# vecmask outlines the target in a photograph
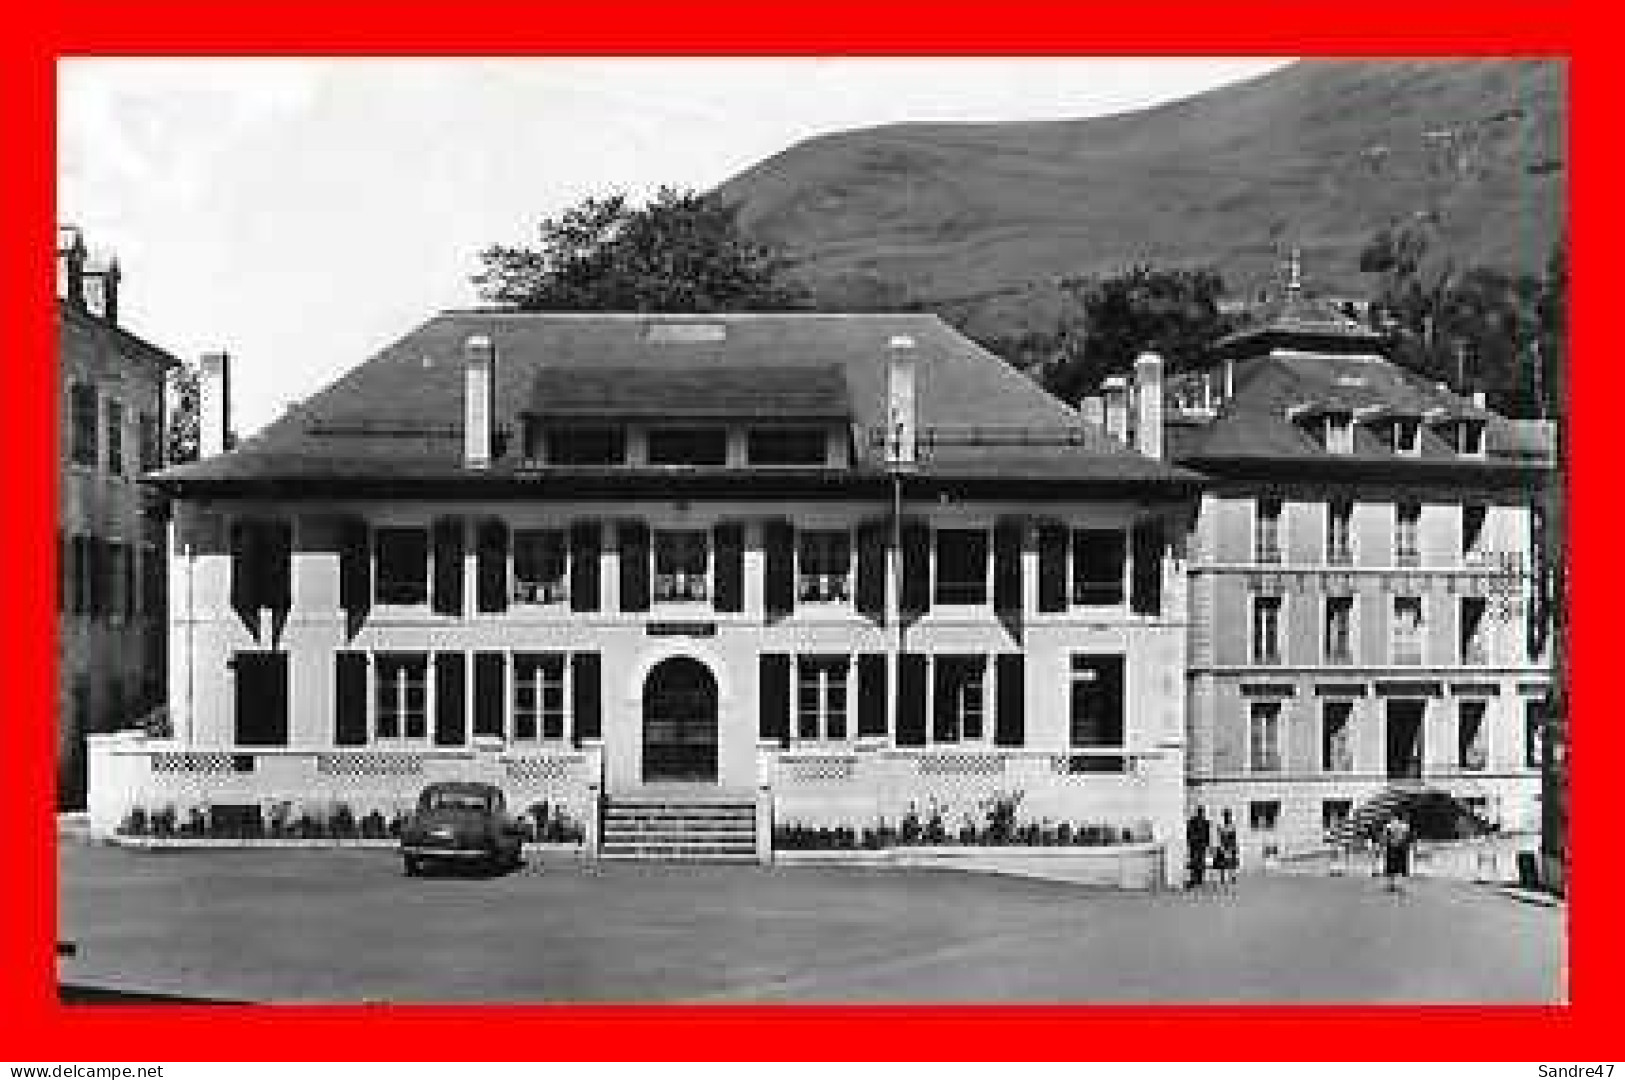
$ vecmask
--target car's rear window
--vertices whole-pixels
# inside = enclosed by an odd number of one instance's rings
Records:
[[[487,810],[490,806],[490,796],[472,792],[450,791],[442,791],[429,794],[427,802],[429,809]]]

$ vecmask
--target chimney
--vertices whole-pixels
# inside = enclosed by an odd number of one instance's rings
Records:
[[[494,421],[494,348],[491,339],[484,335],[471,335],[466,339],[464,347],[465,372],[464,461],[467,468],[482,469],[490,465],[492,457],[492,440]]]
[[[886,455],[888,464],[895,466],[912,466],[916,459],[917,426],[915,385],[916,381],[915,342],[911,336],[895,335],[888,341]]]
[[[198,449],[200,458],[208,458],[220,455],[227,449],[230,436],[230,397],[229,356],[222,351],[201,355],[199,366],[199,418]]]
[[[1140,453],[1155,460],[1163,457],[1163,415],[1164,409],[1163,360],[1157,353],[1143,352],[1135,360],[1135,444]]]
[[[1118,440],[1126,443],[1129,439],[1129,384],[1125,376],[1113,375],[1104,380],[1101,387],[1104,401],[1105,423],[1107,433]]]
[[[61,226],[58,231],[57,256],[57,297],[77,307],[83,307],[85,302],[84,283],[84,272],[87,253],[81,230],[75,226]]]
[[[1084,420],[1088,423],[1101,428],[1105,427],[1105,407],[1103,398],[1098,395],[1087,395],[1080,401],[1080,411]]]

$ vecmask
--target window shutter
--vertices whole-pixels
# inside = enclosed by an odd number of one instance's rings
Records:
[[[794,609],[794,529],[788,521],[771,520],[764,523],[764,604],[767,615],[771,618],[788,616]]]
[[[996,693],[995,742],[997,746],[1018,747],[1024,745],[1024,655],[1017,653],[998,654],[996,661]]]
[[[785,654],[762,654],[759,659],[759,736],[762,741],[777,740],[781,747],[788,748],[790,725],[790,657]]]
[[[465,717],[466,685],[464,654],[459,652],[443,652],[435,654],[435,744],[441,746],[460,746],[466,743]]]
[[[620,607],[623,612],[646,612],[650,606],[650,538],[648,526],[642,521],[626,520],[618,524]]]
[[[503,653],[481,652],[474,655],[474,734],[501,737],[505,734],[505,696],[504,674],[506,657]]]
[[[509,533],[506,522],[496,519],[488,519],[480,523],[477,539],[477,610],[482,613],[506,612],[508,604],[508,581],[507,572]]]
[[[353,616],[364,614],[370,607],[372,588],[368,529],[365,521],[347,517],[340,526],[340,608]]]
[[[264,538],[261,551],[262,567],[260,601],[263,606],[282,612],[290,611],[292,604],[292,563],[293,529],[291,521],[277,520],[260,523]]]
[[[954,692],[953,668],[940,660],[932,666],[933,696],[932,722],[933,728],[933,741],[946,742],[957,740],[960,726],[956,714],[956,704]]]
[[[126,619],[132,619],[136,616],[138,608],[137,601],[138,596],[137,583],[137,548],[133,545],[128,545],[122,550],[121,569],[124,577],[123,588],[124,609],[123,614]]]
[[[924,522],[913,521],[904,523],[901,531],[903,574],[901,609],[904,613],[916,615],[926,612],[930,606],[931,578],[930,568],[931,552],[931,531]]]
[[[464,524],[462,518],[442,518],[435,521],[432,528],[433,562],[432,594],[431,601],[433,613],[460,616],[463,611],[463,586]]]
[[[888,734],[886,657],[882,654],[863,654],[858,657],[858,702],[857,733],[859,737],[870,736],[884,737]]]
[[[884,622],[886,601],[886,551],[888,522],[876,521],[860,525],[857,538],[857,563],[855,597],[857,610],[863,615],[879,622]]]
[[[335,654],[335,746],[364,746],[368,740],[367,710],[368,698],[368,657],[366,653],[354,651],[340,651]]]
[[[602,527],[598,521],[587,520],[572,523],[570,531],[570,610],[577,612],[597,612],[600,607],[600,559],[602,539]]]
[[[232,522],[230,534],[231,560],[230,604],[255,640],[259,639],[259,611],[261,604],[258,570],[263,556],[259,549],[260,531],[252,520],[238,519]],[[104,610],[106,573],[105,558],[98,558],[94,577],[98,589],[95,606],[98,613]],[[106,554],[99,543],[95,552],[99,557]]]
[[[1164,549],[1164,533],[1161,519],[1136,523],[1132,535],[1133,557],[1131,588],[1131,609],[1135,614],[1159,615],[1162,607],[1162,564]]]
[[[1039,611],[1043,613],[1066,612],[1068,604],[1067,558],[1068,532],[1060,523],[1042,523],[1038,532],[1039,570]]]
[[[1016,520],[1002,520],[997,523],[994,533],[994,608],[1001,615],[1018,615],[1022,609],[1022,554],[1023,524]]]
[[[926,656],[919,654],[901,654],[898,658],[897,689],[897,712],[895,742],[897,746],[924,746],[926,742]]]
[[[601,662],[599,653],[576,653],[571,657],[572,669],[572,695],[573,737],[578,746],[582,740],[601,738]]]
[[[743,526],[735,522],[725,522],[715,525],[713,532],[713,544],[715,552],[716,580],[714,607],[719,612],[743,612]]]

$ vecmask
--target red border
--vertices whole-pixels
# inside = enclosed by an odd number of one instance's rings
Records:
[[[1621,363],[1605,350],[1601,323],[1619,238],[1615,163],[1620,86],[1602,5],[1544,0],[1374,0],[1338,6],[1291,0],[1162,0],[1153,6],[1070,3],[834,0],[811,7],[721,1],[680,5],[627,0],[600,8],[520,2],[459,4],[446,0],[288,0],[270,5],[82,0],[66,5],[11,5],[0,53],[0,106],[6,122],[0,304],[9,413],[1,430],[9,527],[1,530],[7,707],[0,719],[7,855],[0,944],[7,1009],[0,1058],[49,1060],[375,1060],[514,1047],[561,1058],[674,1059],[1206,1059],[1225,1052],[1244,1059],[1382,1058],[1560,1060],[1617,1051],[1611,1002],[1621,957],[1616,919],[1622,860],[1600,849],[1615,839],[1601,820],[1609,760],[1621,760],[1619,727],[1601,710],[1606,574],[1591,580],[1589,553],[1609,528],[1607,494],[1587,495],[1611,449],[1591,419],[1606,401],[1620,401]],[[1574,851],[1570,1008],[996,1008],[362,1007],[253,1009],[62,1008],[54,1002],[54,853],[49,805],[55,705],[51,535],[55,515],[51,297],[54,65],[57,55],[144,54],[877,54],[1542,55],[1571,57],[1574,136],[1574,265],[1574,511]]]

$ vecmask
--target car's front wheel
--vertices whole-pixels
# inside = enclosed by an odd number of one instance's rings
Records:
[[[410,877],[417,876],[421,873],[422,867],[421,861],[416,857],[408,855],[403,857],[403,866],[405,875]]]

